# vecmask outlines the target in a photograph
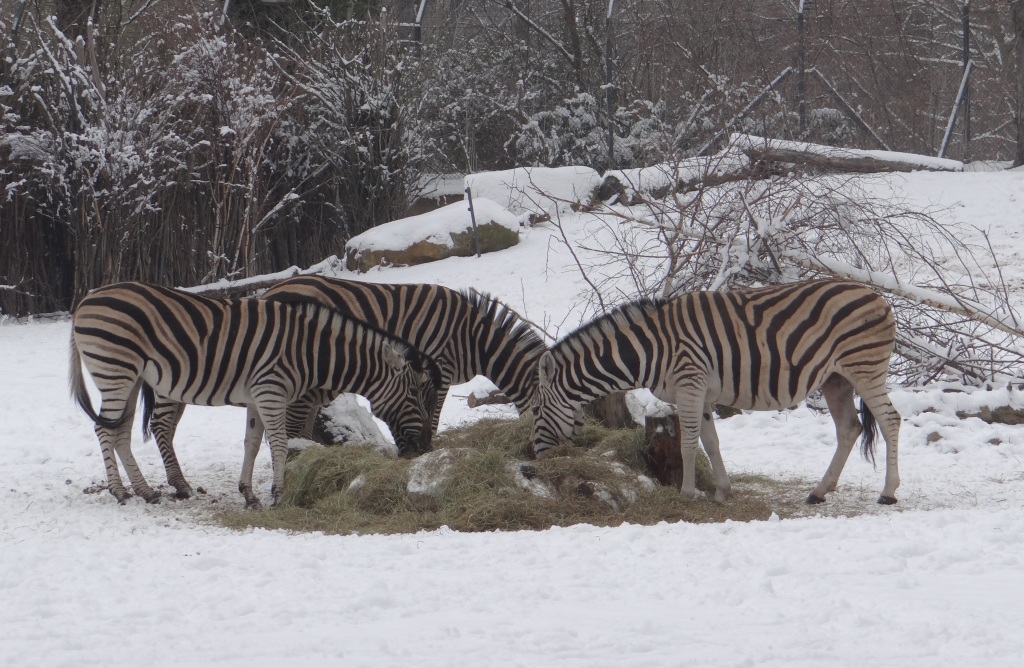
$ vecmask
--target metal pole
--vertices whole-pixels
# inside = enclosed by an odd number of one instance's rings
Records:
[[[797,16],[798,45],[797,64],[797,87],[798,109],[799,129],[800,137],[803,138],[806,128],[806,114],[805,95],[806,91],[805,70],[806,66],[805,37],[805,1],[801,0],[799,6]]]
[[[21,0],[20,4],[15,13],[14,24],[11,33],[11,42],[16,43],[22,19],[23,13],[28,2],[28,0]]]
[[[416,23],[414,31],[414,39],[416,43],[417,54],[421,53],[422,45],[422,26],[427,0],[421,0],[417,13],[416,19]]]
[[[964,81],[963,108],[963,123],[964,159],[968,159],[971,136],[970,92],[969,79],[965,77]],[[968,66],[971,61],[970,54],[970,8],[971,0],[965,0],[962,9],[963,41],[963,69],[966,74]]]
[[[605,54],[606,76],[605,88],[607,123],[608,161],[608,170],[615,167],[614,149],[614,119],[615,91],[613,83],[613,53],[612,30],[612,19],[615,0],[609,0],[608,9],[606,17],[606,45]]]
[[[479,236],[477,224],[475,218],[475,213],[473,205],[471,189],[470,187],[466,187],[465,192],[468,205],[468,209],[470,213],[473,232],[474,242],[477,257],[481,256]]]
[[[973,62],[969,61],[966,65],[958,93],[957,98],[954,103],[952,111],[949,118],[943,140],[937,157],[943,158],[948,147],[959,109],[967,90],[967,85],[973,66]]]

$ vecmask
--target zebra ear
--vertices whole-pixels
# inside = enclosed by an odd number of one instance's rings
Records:
[[[398,373],[404,371],[408,363],[403,354],[391,345],[386,343],[383,346],[383,357],[384,361],[394,372]]]
[[[538,363],[538,379],[540,385],[550,385],[555,381],[556,365],[552,352],[548,351],[543,354]]]

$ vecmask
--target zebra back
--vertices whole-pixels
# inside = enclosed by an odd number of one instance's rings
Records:
[[[538,451],[569,435],[572,410],[613,391],[645,387],[676,402],[678,393],[699,395],[701,400],[752,410],[780,409],[798,404],[834,373],[883,386],[895,338],[895,321],[887,301],[862,284],[848,281],[822,280],[742,291],[689,293],[670,300],[641,301],[623,306],[589,322],[557,343],[539,364],[539,401],[545,424],[540,427]]]
[[[383,417],[401,423],[409,438],[421,439],[435,402],[423,406],[423,385],[433,392],[440,379],[435,366],[411,347],[380,330],[316,304],[293,305],[253,299],[216,300],[165,288],[137,283],[123,283],[95,290],[82,300],[74,313],[71,376],[75,396],[81,400],[81,370],[75,359],[79,351],[89,369],[105,397],[119,387],[145,385],[162,398],[200,405],[245,405],[254,403],[259,392],[273,392],[288,404],[311,390],[361,393],[372,401]],[[100,420],[112,420],[102,409]],[[117,414],[127,413],[122,404]]]
[[[528,409],[535,384],[534,365],[547,348],[542,339],[514,311],[490,296],[474,291],[459,292],[443,286],[428,284],[386,284],[368,283],[317,276],[301,276],[278,283],[262,295],[263,299],[292,303],[310,301],[326,305],[345,314],[376,326],[404,340],[433,359],[441,369],[445,382],[440,389],[442,402],[448,385],[466,382],[478,374],[486,376],[513,400],[521,412]]]

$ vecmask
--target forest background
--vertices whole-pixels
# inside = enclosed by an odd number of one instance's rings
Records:
[[[875,148],[1020,165],[1024,159],[1024,0],[898,0],[863,2],[719,0],[318,0],[307,2],[147,0],[0,0],[0,313],[18,315],[66,310],[91,287],[119,280],[146,280],[172,285],[195,285],[312,264],[339,252],[347,239],[371,227],[403,216],[442,176],[526,166],[585,165],[601,171],[665,163],[715,151],[729,130],[857,148]],[[942,145],[954,109],[960,113],[948,147]]]

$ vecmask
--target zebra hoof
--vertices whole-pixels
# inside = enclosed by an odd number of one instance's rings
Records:
[[[175,499],[182,500],[188,499],[192,497],[192,490],[189,488],[182,488],[176,490],[174,497]]]
[[[262,505],[259,500],[255,498],[251,498],[246,500],[245,506],[247,510],[257,511],[262,510]]]
[[[161,497],[160,491],[152,490],[142,495],[147,504],[156,504],[160,503]]]
[[[816,495],[812,493],[808,495],[805,501],[806,504],[810,505],[814,505],[824,503],[825,499]]]
[[[898,501],[895,497],[883,495],[881,495],[878,500],[877,503],[881,505],[893,505],[898,503]]]

